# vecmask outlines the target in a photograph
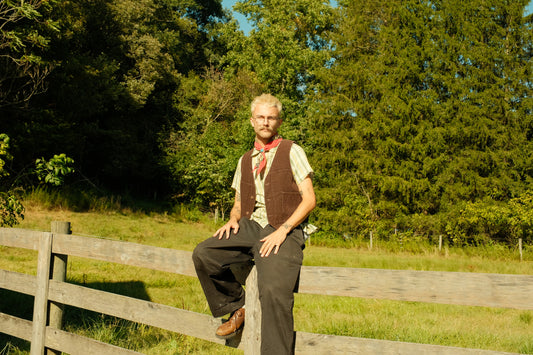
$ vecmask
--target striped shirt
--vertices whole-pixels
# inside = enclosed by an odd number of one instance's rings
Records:
[[[268,173],[273,162],[277,147],[265,152],[266,156],[267,162],[264,174],[254,174],[255,179],[256,197],[256,202],[254,211],[251,216],[251,220],[258,222],[263,227],[269,224],[266,211],[264,185],[264,179]],[[297,185],[298,185],[307,177],[313,177],[313,171],[309,163],[306,155],[303,149],[299,146],[293,143],[290,152],[290,162],[294,178]],[[240,157],[233,180],[232,187],[236,192],[240,194],[241,171],[242,157]],[[254,148],[252,155],[252,166],[256,166],[260,159],[261,156],[260,151]]]

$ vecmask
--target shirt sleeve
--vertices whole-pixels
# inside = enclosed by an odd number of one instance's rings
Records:
[[[236,190],[237,193],[240,194],[240,190],[241,174],[241,167],[242,157],[241,157],[238,162],[231,187]]]
[[[309,163],[306,155],[303,149],[298,145],[293,143],[290,152],[290,162],[294,178],[297,185],[299,185],[303,180],[309,176],[312,180],[314,172]]]

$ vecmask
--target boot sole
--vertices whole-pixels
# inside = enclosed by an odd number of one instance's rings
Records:
[[[220,339],[227,339],[232,338],[238,335],[243,331],[244,325],[243,323],[243,326],[242,326],[234,332],[227,335],[221,335],[215,334],[216,337]]]

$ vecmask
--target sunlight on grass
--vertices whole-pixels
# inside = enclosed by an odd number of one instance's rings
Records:
[[[301,294],[297,294],[295,305],[295,327],[297,331],[463,347],[529,354],[533,354],[533,312],[507,309],[445,305]],[[215,227],[213,222],[185,222],[177,216],[164,213],[114,212],[77,212],[55,209],[29,208],[20,228],[48,231],[52,221],[69,221],[74,235],[100,237],[168,248],[192,251],[196,244],[210,236]],[[471,251],[446,250],[441,252],[430,246],[425,251],[389,250],[381,245],[372,250],[362,244],[335,248],[313,245],[306,247],[304,265],[344,267],[527,274],[533,274],[532,261],[519,262],[511,255],[505,259],[500,252],[496,258],[490,258],[486,251],[477,256]],[[206,314],[211,314],[197,278],[75,257],[69,257],[67,276],[69,282]],[[237,354],[241,351],[163,330],[69,307],[65,321],[65,328],[70,331],[148,354]],[[35,274],[37,252],[1,247],[0,269]],[[6,341],[10,354],[28,354]]]

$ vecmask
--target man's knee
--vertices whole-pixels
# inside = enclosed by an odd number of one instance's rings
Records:
[[[203,260],[205,260],[206,249],[203,244],[204,243],[201,243],[197,245],[193,251],[192,255],[192,259],[195,266],[197,268],[201,265],[202,265]]]

